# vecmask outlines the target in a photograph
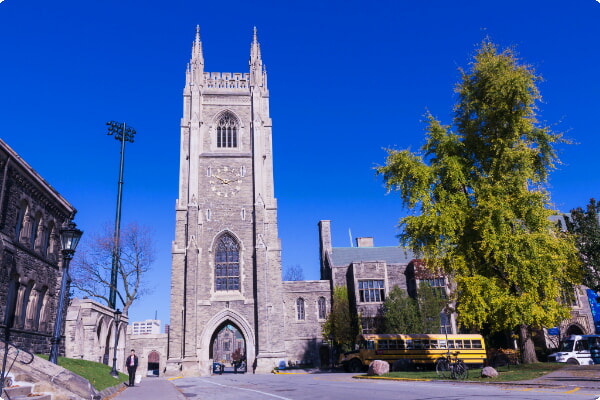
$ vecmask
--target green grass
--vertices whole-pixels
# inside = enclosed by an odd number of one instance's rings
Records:
[[[113,377],[110,373],[113,368],[104,364],[80,359],[73,359],[61,357],[58,357],[58,365],[88,380],[93,385],[96,390],[100,391],[105,389],[128,381],[128,377],[126,374],[120,373],[118,378]],[[49,356],[45,355],[38,355],[38,356],[47,360]]]
[[[481,369],[469,369],[468,381],[495,382],[505,382],[527,380],[534,379],[564,367],[566,364],[558,363],[536,363],[534,364],[529,364],[511,365],[510,368],[506,366],[497,368],[499,375],[495,378],[481,378]],[[421,371],[399,372],[391,372],[382,376],[392,378],[415,379],[429,379],[433,380],[442,379],[437,376],[435,370],[423,370]]]

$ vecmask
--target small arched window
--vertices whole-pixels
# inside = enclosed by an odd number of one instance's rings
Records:
[[[28,203],[24,200],[19,203],[17,210],[17,212],[15,224],[15,237],[18,243],[20,240],[21,232],[23,227],[25,215],[25,212],[26,214]]]
[[[16,313],[18,293],[20,284],[19,283],[19,275],[14,273],[11,276],[8,286],[7,300],[6,304],[4,324],[9,328],[11,328],[14,326]]]
[[[33,329],[39,329],[41,324],[40,323],[42,318],[44,306],[46,303],[46,295],[48,288],[47,286],[43,286],[43,287],[39,292],[37,297],[37,301],[33,323]]]
[[[298,298],[296,302],[297,314],[297,320],[305,320],[305,302],[303,298]]]
[[[239,268],[239,246],[236,240],[229,234],[225,234],[218,239],[215,255],[215,289],[218,291],[239,290],[240,273]]]
[[[29,234],[29,242],[31,246],[31,247],[35,249],[35,244],[38,237],[40,224],[41,220],[41,214],[42,213],[38,212],[31,218],[31,226]]]
[[[227,112],[220,118],[217,124],[217,148],[237,148],[237,137],[238,125],[236,119],[231,113]]]
[[[318,302],[318,318],[321,319],[325,319],[326,317],[326,301],[324,297],[319,297]]]

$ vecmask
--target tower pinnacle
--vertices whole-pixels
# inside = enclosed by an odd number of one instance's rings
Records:
[[[258,28],[254,27],[253,34],[253,40],[251,45],[250,58],[250,84],[254,86],[263,86],[264,82],[263,71],[263,66],[261,57],[260,46],[258,42],[257,35],[257,29]]]

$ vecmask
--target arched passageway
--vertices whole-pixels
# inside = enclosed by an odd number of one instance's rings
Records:
[[[148,355],[147,362],[147,371],[148,371],[147,375],[159,376],[160,364],[160,354],[156,351],[152,350]]]
[[[575,325],[571,325],[567,328],[566,333],[566,335],[583,335],[584,333],[582,329],[579,326]]]
[[[209,349],[209,357],[214,361],[213,372],[217,373],[228,372],[246,372],[246,363],[247,359],[246,348],[246,341],[240,329],[232,321],[228,320],[217,327],[212,336]]]

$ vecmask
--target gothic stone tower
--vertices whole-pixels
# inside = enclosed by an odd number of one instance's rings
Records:
[[[181,132],[179,195],[176,205],[176,231],[172,251],[171,305],[168,374],[207,375],[211,369],[212,345],[219,330],[228,325],[235,326],[244,336],[248,368],[255,364],[257,373],[270,371],[280,359],[285,359],[280,246],[277,223],[277,207],[273,184],[272,137],[266,72],[263,66],[255,28],[250,50],[249,73],[204,73],[204,60],[198,27],[186,73]]]

